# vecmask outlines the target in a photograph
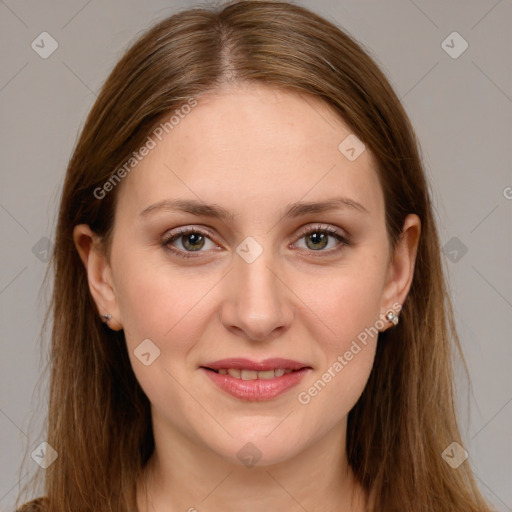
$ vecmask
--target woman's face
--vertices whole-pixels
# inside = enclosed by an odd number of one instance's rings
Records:
[[[113,315],[111,326],[123,327],[133,371],[152,404],[153,426],[158,435],[243,465],[250,457],[264,465],[289,459],[336,432],[343,432],[347,416],[364,389],[373,364],[376,345],[375,328],[391,327],[383,315],[406,298],[413,269],[415,216],[408,217],[408,236],[393,260],[385,227],[384,200],[371,154],[349,138],[351,131],[321,100],[261,86],[246,86],[207,94],[163,136],[151,136],[156,145],[120,184],[109,263],[94,255],[88,268],[92,292],[101,312]],[[255,373],[248,362],[213,362],[243,358],[256,363],[279,357],[289,362],[271,362],[264,373]],[[292,360],[301,371],[272,373],[272,368],[292,369]],[[204,368],[216,366],[220,373]]]

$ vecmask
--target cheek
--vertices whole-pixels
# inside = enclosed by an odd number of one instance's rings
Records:
[[[321,338],[328,353],[344,351],[357,336],[366,329],[374,326],[379,317],[383,290],[385,261],[374,258],[361,259],[365,264],[348,265],[319,279],[306,282],[302,285],[298,294],[314,315],[310,315],[313,327],[315,320],[318,326],[317,333],[320,328],[325,334]]]
[[[378,334],[380,308],[386,264],[383,258],[369,256],[330,274],[328,278],[324,276],[312,287],[304,286],[302,290],[306,305],[316,314],[310,316],[311,320],[309,328],[322,353],[321,358],[322,363],[318,368],[314,379],[299,390],[298,401],[304,405],[310,404],[311,411],[331,410],[332,422],[336,422],[350,411],[357,401],[365,387],[373,365]],[[364,265],[358,262],[364,261]]]
[[[117,260],[113,265],[116,270],[116,290],[130,361],[137,380],[154,406],[165,411],[171,404],[183,411],[190,407],[190,396],[182,390],[181,382],[185,382],[187,355],[201,336],[208,321],[206,310],[209,298],[204,294],[214,285],[215,279],[199,281],[186,272],[171,271],[168,263],[152,263],[147,256],[134,254]],[[137,355],[149,352],[151,364],[146,365]],[[144,346],[144,351],[138,348]],[[159,355],[153,360],[155,354]]]
[[[182,325],[196,324],[197,320],[195,309],[207,290],[213,285],[213,276],[209,279],[198,280],[190,271],[173,268],[163,257],[150,257],[143,251],[139,252],[133,251],[120,258],[115,259],[113,254],[112,261],[115,271],[116,295],[126,334],[134,343],[137,339],[152,338],[163,341],[166,337],[171,336],[182,329]],[[117,254],[122,254],[120,249]]]
[[[176,407],[186,409],[190,407],[189,397],[179,384],[185,382],[189,377],[189,372],[194,369],[189,355],[210,325],[212,316],[215,312],[215,286],[219,279],[219,275],[213,271],[200,277],[192,267],[188,269],[178,269],[163,258],[149,258],[146,253],[138,255],[134,250],[131,255],[118,260],[116,269],[118,278],[116,289],[125,335],[127,348],[133,370],[140,385],[153,404],[163,409],[171,403]],[[137,354],[146,353],[146,349],[142,352],[141,346],[149,346],[149,351],[153,351],[159,356],[147,367],[137,358]],[[193,393],[193,382],[189,390]]]

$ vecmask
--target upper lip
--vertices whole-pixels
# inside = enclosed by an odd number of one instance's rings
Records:
[[[258,371],[263,371],[272,370],[280,368],[285,369],[298,370],[302,368],[310,368],[310,366],[304,363],[288,359],[280,358],[269,358],[259,362],[250,360],[245,358],[229,358],[206,363],[200,367],[216,370],[223,369],[244,369]]]

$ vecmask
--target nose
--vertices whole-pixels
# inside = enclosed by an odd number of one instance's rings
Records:
[[[221,314],[221,320],[225,327],[238,335],[242,334],[249,339],[256,341],[267,341],[282,335],[289,327],[293,319],[293,309],[290,300],[291,292],[285,284],[286,280],[277,266],[273,264],[271,256],[267,256],[265,250],[255,261],[249,263],[235,254],[234,268],[230,273],[227,295],[222,305]]]

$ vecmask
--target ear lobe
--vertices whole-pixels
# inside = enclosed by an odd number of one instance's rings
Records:
[[[416,214],[410,214],[405,218],[401,236],[397,243],[389,266],[387,279],[383,295],[382,308],[385,314],[396,303],[403,304],[409,292],[412,283],[421,229],[421,222],[419,218]]]
[[[100,239],[97,234],[92,231],[88,225],[81,224],[74,227],[73,234],[73,238],[75,245],[86,271],[90,292],[96,304],[100,315],[108,314],[112,316],[107,325],[114,330],[118,330],[122,329],[122,325],[111,274],[110,265],[102,247]]]

